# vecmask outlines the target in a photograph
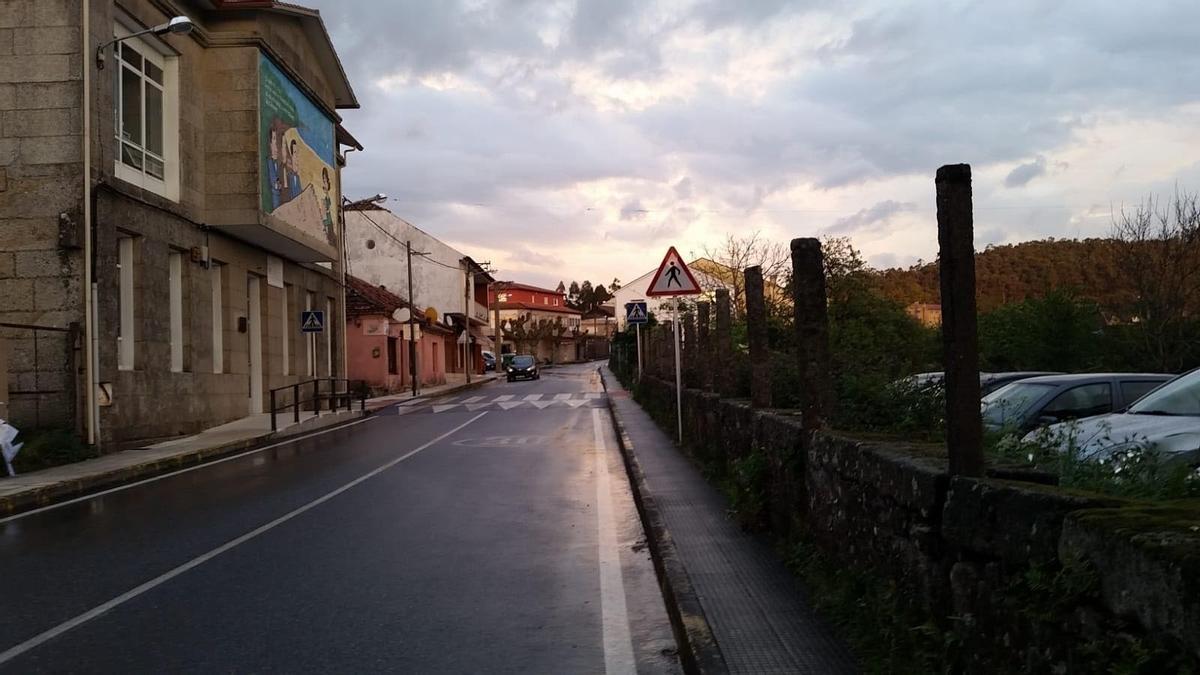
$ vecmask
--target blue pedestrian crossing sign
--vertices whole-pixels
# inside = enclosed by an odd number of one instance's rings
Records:
[[[626,316],[626,322],[633,325],[646,324],[648,321],[647,302],[643,301],[636,301],[625,304]]]
[[[304,333],[319,333],[323,332],[324,326],[324,311],[306,310],[301,312],[301,325],[300,330]]]

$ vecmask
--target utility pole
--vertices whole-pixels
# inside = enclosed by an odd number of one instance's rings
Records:
[[[462,349],[465,378],[467,383],[471,383],[471,336],[470,332],[471,310],[471,299],[472,281],[470,272],[469,263],[464,259],[462,262],[464,269],[464,340]]]
[[[416,360],[417,354],[415,339],[416,306],[413,294],[412,263],[412,254],[411,240],[406,241],[407,263],[408,298],[410,308],[409,315],[409,358],[410,374],[412,385],[412,393],[415,398],[418,394],[418,372]]]

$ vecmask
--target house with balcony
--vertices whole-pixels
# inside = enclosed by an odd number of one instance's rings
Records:
[[[511,345],[516,352],[532,354],[542,362],[553,363],[573,362],[581,359],[577,338],[583,332],[581,311],[567,303],[565,288],[561,285],[555,290],[512,281],[501,281],[494,284],[492,294],[497,306],[506,348]]]
[[[439,359],[439,369],[451,380],[484,373],[482,350],[493,350],[493,336],[489,330],[489,288],[494,280],[488,271],[471,257],[375,203],[366,201],[346,205],[345,213],[347,256],[354,275],[371,286],[384,289],[416,307],[432,324],[449,332],[437,352],[426,357]]]
[[[26,37],[9,61],[11,109],[6,114],[0,153],[13,159],[0,171],[0,231],[7,233],[0,255],[0,336],[8,346],[7,415],[17,426],[74,428],[89,442],[112,448],[185,434],[265,410],[268,390],[308,379],[344,376],[343,231],[339,210],[344,147],[362,148],[342,125],[338,110],[359,106],[319,12],[285,2],[216,0],[92,0],[85,18],[76,2],[34,2],[14,4],[15,22]],[[299,331],[303,310],[322,311],[325,330],[314,334]]]

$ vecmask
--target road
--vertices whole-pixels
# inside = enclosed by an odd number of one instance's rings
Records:
[[[573,366],[545,371],[540,382],[495,383],[455,397],[390,408],[350,426],[31,514],[0,520],[0,672],[425,672],[679,673],[674,643],[594,367]]]

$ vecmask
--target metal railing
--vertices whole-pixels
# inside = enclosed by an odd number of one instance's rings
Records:
[[[318,416],[324,402],[328,401],[328,411],[336,413],[340,408],[340,402],[345,401],[345,410],[351,410],[353,401],[357,400],[360,404],[360,410],[364,413],[367,388],[362,381],[337,378],[318,378],[269,390],[272,433],[277,432],[277,414],[289,408],[293,411],[293,423],[299,424],[302,405],[311,404],[311,410]],[[292,394],[290,403],[278,403],[278,393],[291,390]],[[301,394],[311,393],[311,397],[302,399]],[[321,384],[325,382],[328,386],[323,392]],[[360,385],[353,388],[353,384]]]

